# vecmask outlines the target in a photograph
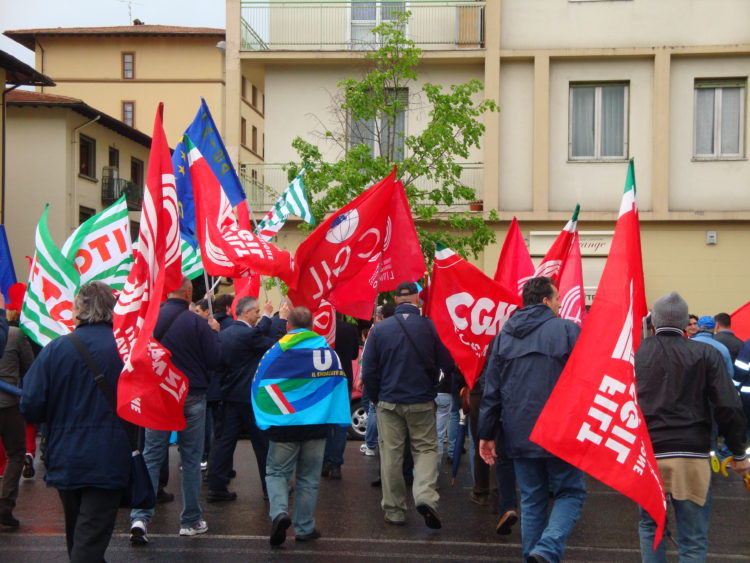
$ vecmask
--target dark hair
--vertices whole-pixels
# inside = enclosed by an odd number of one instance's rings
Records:
[[[383,319],[391,317],[395,314],[396,305],[392,302],[388,302],[383,304],[381,310],[381,314]]]
[[[91,323],[103,322],[108,323],[112,323],[113,311],[116,302],[111,287],[104,283],[95,281],[82,286],[75,297],[75,305],[77,314],[77,318],[80,322]]]
[[[313,325],[313,320],[311,311],[307,307],[299,306],[292,309],[289,313],[287,320],[287,324],[291,327],[297,329],[306,329],[311,330]]]
[[[258,302],[257,298],[250,296],[245,296],[240,299],[237,304],[235,313],[238,317],[248,310],[252,309],[256,307]]]
[[[542,303],[545,298],[551,298],[554,292],[555,285],[549,277],[540,276],[540,277],[530,278],[524,285],[522,295],[522,303],[524,307]]]
[[[204,298],[204,299],[199,300],[196,304],[196,306],[205,311],[209,311],[209,300]]]
[[[698,315],[690,314],[688,316],[689,321],[690,319],[694,319],[697,322],[699,319]]]
[[[215,297],[214,302],[214,308],[216,312],[223,314],[225,313],[227,307],[231,307],[234,300],[234,294],[222,294]]]
[[[727,328],[731,328],[731,317],[729,314],[722,312],[714,316],[714,319],[717,325],[720,325]]]

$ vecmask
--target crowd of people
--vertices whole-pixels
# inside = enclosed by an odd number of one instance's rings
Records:
[[[411,503],[428,528],[441,529],[438,476],[445,449],[450,459],[466,446],[458,428],[460,418],[468,421],[473,486],[468,500],[480,505],[492,505],[497,512],[496,533],[507,536],[519,520],[524,562],[558,562],[587,498],[583,473],[530,441],[529,436],[579,337],[580,327],[558,317],[559,293],[551,278],[537,277],[525,283],[520,307],[492,340],[481,376],[469,390],[431,321],[420,314],[420,288],[413,282],[400,283],[391,302],[379,307],[362,343],[355,326],[339,316],[333,349],[313,329],[313,313],[284,299],[277,311],[253,297],[222,295],[193,302],[193,286],[187,278],[162,306],[154,334],[189,381],[184,406],[185,428],[177,432],[181,470],[180,537],[208,532],[201,502],[201,486],[207,483],[206,502],[235,502],[238,494],[231,489],[238,437],[248,435],[255,455],[263,499],[268,502],[271,547],[285,543],[290,526],[297,542],[310,542],[322,537],[314,516],[321,477],[341,479],[347,428],[344,423],[307,422],[283,417],[294,411],[281,395],[267,398],[277,402],[278,415],[271,423],[259,413],[255,393],[259,377],[291,390],[303,379],[346,378],[348,393],[332,394],[327,409],[349,413],[353,362],[361,362],[362,402],[369,416],[361,454],[379,457],[382,518],[390,526],[405,526]],[[81,287],[73,306],[76,330],[42,348],[35,360],[30,343],[17,326],[17,312],[0,297],[0,383],[0,436],[8,465],[1,467],[0,526],[19,527],[14,514],[21,476],[33,478],[37,428],[42,432],[46,484],[58,490],[64,513],[67,548],[71,561],[102,562],[130,476],[131,450],[140,449],[158,502],[173,502],[174,494],[168,493],[170,432],[132,427],[117,416],[112,401],[123,366],[112,333],[113,295],[109,286],[96,282]],[[648,319],[648,334],[635,355],[636,388],[667,496],[673,506],[681,561],[706,559],[711,502],[709,457],[723,457],[735,472],[746,475],[750,466],[746,453],[750,412],[750,344],[733,335],[730,315],[688,316],[688,304],[675,292],[656,300]],[[656,523],[643,511],[639,527],[643,561],[666,561],[665,541],[653,550]],[[149,524],[158,507],[131,509],[130,540],[133,545],[147,545]],[[289,494],[295,496],[291,515]]]

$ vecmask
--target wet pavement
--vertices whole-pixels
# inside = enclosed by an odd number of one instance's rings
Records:
[[[295,542],[291,528],[286,543],[279,549],[270,549],[268,539],[270,524],[262,494],[250,442],[241,440],[235,455],[236,478],[229,487],[240,495],[235,502],[202,503],[209,533],[187,538],[178,536],[180,504],[178,448],[170,447],[171,479],[168,490],[177,494],[176,502],[159,505],[149,528],[149,545],[138,548],[130,547],[128,511],[121,509],[107,555],[108,562],[200,562],[276,561],[333,562],[368,561],[521,561],[518,524],[510,536],[498,536],[493,529],[498,517],[490,512],[490,508],[472,503],[468,497],[471,487],[467,459],[464,455],[456,484],[451,487],[449,469],[446,463],[440,477],[442,530],[427,530],[421,517],[412,509],[403,528],[385,524],[380,507],[380,489],[369,484],[376,476],[378,458],[361,456],[358,442],[349,441],[341,481],[322,479],[316,515],[317,525],[324,537],[309,543]],[[627,562],[640,560],[637,533],[638,511],[634,503],[598,482],[587,478],[589,494],[580,520],[569,540],[565,561],[604,561]],[[34,479],[23,479],[15,515],[21,522],[19,529],[0,528],[0,563],[67,561],[61,506],[56,491],[45,487],[40,466]],[[750,512],[750,497],[736,474],[729,477],[714,476],[709,561],[750,561],[750,536],[747,532]],[[676,561],[675,549],[670,547],[671,558]]]

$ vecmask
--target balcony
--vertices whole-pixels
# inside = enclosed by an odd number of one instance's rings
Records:
[[[265,0],[267,1],[241,1],[241,32],[240,51],[365,51],[379,49],[380,39],[370,31],[377,25],[394,19],[407,8],[412,13],[405,34],[422,50],[478,49],[484,46],[484,2],[471,1],[414,0],[407,2],[382,0],[374,1],[303,1]]]
[[[143,196],[143,188],[128,180],[123,179],[111,176],[103,176],[101,186],[101,201],[103,206],[108,206],[114,203],[121,197],[123,193],[126,194],[126,203],[129,211],[141,211]]]
[[[241,163],[239,167],[239,174],[252,212],[262,214],[267,212],[286,189],[289,183],[287,173],[282,164],[258,163]],[[483,191],[483,167],[481,163],[463,163],[461,178],[464,184],[474,189],[479,200]],[[468,201],[456,201],[452,206],[439,206],[440,213],[449,213],[471,211],[475,210]],[[428,191],[435,185],[426,179],[418,179],[415,183],[422,191]]]

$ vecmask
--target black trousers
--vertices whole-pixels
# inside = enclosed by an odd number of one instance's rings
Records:
[[[22,474],[26,449],[25,432],[25,422],[20,413],[18,405],[0,409],[0,435],[7,459],[7,464],[3,480],[0,484],[0,511],[10,513],[15,507],[19,489],[19,482]]]
[[[100,563],[104,561],[104,556],[112,535],[123,490],[107,489],[89,487],[75,490],[57,490],[62,502],[65,518],[65,526],[67,549],[71,563]]]
[[[221,432],[214,443],[209,461],[209,491],[226,491],[230,479],[229,475],[233,466],[233,457],[239,435],[243,428],[248,431],[258,466],[259,475],[263,491],[267,490],[265,486],[266,463],[269,444],[267,435],[257,427],[251,404],[228,401],[224,401],[222,405],[222,417]]]

